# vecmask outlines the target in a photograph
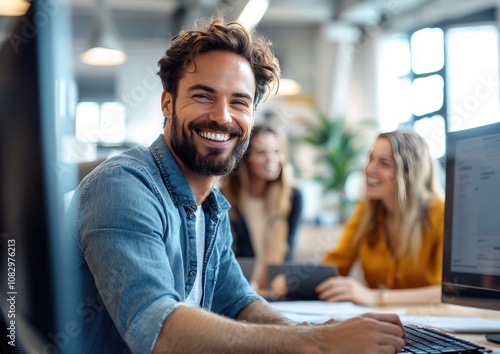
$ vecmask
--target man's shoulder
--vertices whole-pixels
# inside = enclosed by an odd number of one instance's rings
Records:
[[[149,166],[154,166],[154,161],[148,149],[144,147],[135,147],[117,155],[111,157],[107,159],[98,166],[90,173],[88,179],[96,178],[97,176],[113,174],[122,171],[142,170],[146,171]]]

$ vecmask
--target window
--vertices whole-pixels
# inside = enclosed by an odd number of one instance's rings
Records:
[[[419,120],[414,123],[414,128],[427,142],[429,146],[429,150],[432,157],[437,159],[444,156],[446,143],[445,138],[445,131],[444,120],[441,115],[437,115],[429,117],[423,118]]]
[[[407,36],[403,34],[391,36],[383,43],[381,53],[381,59],[379,62],[378,75],[379,75],[377,92],[381,95],[378,97],[379,107],[378,116],[380,117],[379,122],[382,131],[390,131],[395,129],[400,125],[410,120],[412,116],[410,96],[411,86],[411,82],[408,76],[411,69],[410,47]]]
[[[439,71],[444,65],[444,38],[443,31],[439,28],[425,28],[413,33],[410,38],[412,55],[411,57],[412,61],[412,70],[416,75]]]
[[[79,102],[76,109],[76,114],[75,133],[77,141],[85,143],[95,143],[99,141],[101,136],[100,131],[99,125],[100,118],[99,105],[94,102]]]
[[[416,116],[423,116],[429,113],[437,111],[441,109],[443,105],[444,99],[443,91],[444,87],[444,81],[441,75],[433,75],[414,79],[411,85],[412,107],[412,113]]]
[[[379,65],[379,122],[382,130],[392,130],[402,125],[413,126],[428,142],[433,156],[439,158],[445,154],[445,132],[464,129],[500,121],[499,82],[499,39],[497,26],[484,24],[484,17],[479,24],[458,27],[457,23],[420,29],[412,33],[402,33],[391,35],[383,41]]]
[[[468,27],[452,28],[446,33],[447,51],[447,69],[448,87],[447,98],[449,110],[448,115],[448,131],[454,131],[497,122],[500,116],[499,97],[499,44],[498,31],[495,26],[470,26]]]
[[[118,102],[106,102],[100,105],[95,102],[81,102],[77,104],[76,114],[75,133],[77,141],[83,143],[91,143],[118,144],[123,142],[126,137],[125,108],[123,104]]]

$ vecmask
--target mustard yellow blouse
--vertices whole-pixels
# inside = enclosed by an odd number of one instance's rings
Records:
[[[364,273],[366,284],[371,288],[378,288],[382,287],[394,289],[414,288],[440,284],[442,273],[442,259],[444,216],[444,201],[439,198],[430,203],[428,211],[429,215],[429,225],[423,227],[422,246],[418,264],[408,259],[396,259],[387,246],[385,229],[382,222],[377,228],[377,240],[374,246],[370,246],[366,237],[362,237],[356,247],[351,241],[359,225],[365,202],[358,203],[352,218],[346,223],[343,234],[336,249],[325,254],[322,263],[336,264],[341,275],[347,275],[355,261],[359,260]]]

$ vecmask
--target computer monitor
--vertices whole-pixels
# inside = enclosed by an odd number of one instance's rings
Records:
[[[63,197],[59,187],[61,180],[76,177],[76,171],[61,170],[57,162],[57,135],[63,128],[63,122],[59,119],[66,95],[65,88],[72,75],[64,61],[69,61],[71,56],[67,52],[71,47],[65,39],[69,32],[68,12],[59,0],[34,0],[26,14],[15,20],[0,48],[0,297],[0,353],[78,353],[78,344],[73,338],[81,327],[75,314],[77,307],[73,293],[77,289],[73,278],[69,277],[71,254],[63,229]]]
[[[452,304],[496,310],[500,310],[500,123],[493,124],[447,134],[446,165],[446,190],[442,289],[442,302]]]

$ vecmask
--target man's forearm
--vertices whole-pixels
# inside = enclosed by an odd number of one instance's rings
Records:
[[[297,325],[297,323],[293,321],[282,315],[282,314],[267,303],[262,301],[254,301],[246,306],[238,315],[237,318],[238,320],[261,324],[269,324],[292,325]]]
[[[311,326],[291,326],[279,324],[255,324],[255,320],[260,321],[280,321],[280,316],[267,316],[260,314],[268,304],[262,303],[257,303],[244,309],[238,318],[243,320],[235,320],[211,313],[203,309],[184,306],[177,307],[168,317],[164,323],[152,353],[238,353],[247,354],[268,352],[277,353],[318,353],[341,354],[347,353],[368,354],[394,352],[400,352],[404,344],[404,330],[400,320],[396,315],[386,314],[367,314],[351,318],[344,321],[329,321],[321,325]],[[245,322],[250,320],[254,323]]]
[[[162,353],[259,353],[273,349],[275,353],[282,352],[286,353],[292,352],[305,342],[300,343],[299,336],[290,336],[290,332],[285,329],[290,328],[281,324],[295,324],[294,322],[286,319],[264,302],[252,303],[241,312],[237,321],[220,316],[201,309],[185,306],[181,306],[174,310],[165,321],[153,350],[153,354]],[[266,323],[273,323],[280,322],[276,325],[254,326],[243,321],[257,323],[254,321],[269,321]],[[305,331],[307,327],[295,326],[298,332]],[[264,308],[273,312],[275,316],[263,313]]]

